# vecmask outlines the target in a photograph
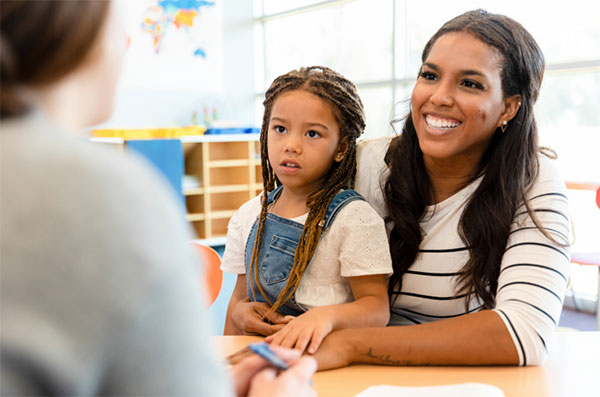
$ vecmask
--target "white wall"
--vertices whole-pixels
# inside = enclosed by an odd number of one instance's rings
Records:
[[[237,122],[247,125],[255,125],[254,114],[254,45],[252,19],[253,15],[253,1],[216,0],[218,8],[218,14],[220,31],[206,31],[207,35],[218,44],[218,51],[214,49],[209,56],[218,57],[219,66],[216,72],[212,72],[208,82],[198,83],[199,79],[188,84],[177,81],[174,85],[164,81],[185,72],[185,68],[196,67],[190,64],[196,60],[190,59],[188,66],[166,61],[156,56],[147,49],[140,50],[138,42],[133,40],[125,64],[117,96],[115,110],[110,120],[94,128],[146,128],[183,126],[192,124],[192,113],[197,110],[199,122],[203,123],[203,108],[207,105],[212,114],[212,108],[216,107],[219,119]],[[139,34],[139,17],[136,21],[135,34]]]

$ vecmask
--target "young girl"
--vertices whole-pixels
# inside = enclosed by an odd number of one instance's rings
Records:
[[[267,342],[308,351],[314,353],[325,336],[335,329],[386,325],[389,319],[389,306],[385,278],[392,270],[384,222],[363,198],[351,188],[356,174],[356,140],[365,128],[363,107],[354,85],[341,75],[326,67],[310,67],[292,71],[277,78],[266,92],[264,118],[260,137],[264,188],[263,194],[245,203],[230,221],[222,267],[224,271],[239,275],[229,304],[224,334],[238,334],[243,332],[232,324],[232,310],[239,300],[248,299],[268,304],[271,310],[285,314],[287,323],[276,333],[267,337]]]

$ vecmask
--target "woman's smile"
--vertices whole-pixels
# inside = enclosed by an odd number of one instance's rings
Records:
[[[446,117],[442,117],[430,114],[425,114],[424,117],[425,123],[427,127],[426,132],[432,135],[443,136],[449,134],[462,124],[462,122],[452,118]]]

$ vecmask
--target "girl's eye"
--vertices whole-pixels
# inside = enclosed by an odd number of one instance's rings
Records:
[[[427,71],[421,71],[419,75],[420,77],[425,79],[428,80],[436,80],[437,78],[437,77],[434,73]]]
[[[307,132],[306,135],[311,138],[316,138],[320,137],[320,135],[317,131],[311,130]]]
[[[483,85],[477,82],[470,80],[466,80],[462,82],[462,85],[468,88],[472,88],[476,89],[481,90],[484,88]]]
[[[274,129],[276,132],[281,133],[285,133],[286,130],[285,127],[281,126],[275,126]]]

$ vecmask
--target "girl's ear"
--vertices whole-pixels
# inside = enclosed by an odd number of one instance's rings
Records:
[[[337,162],[341,162],[344,158],[348,150],[349,145],[347,137],[343,137],[340,141],[334,157],[334,161]]]

